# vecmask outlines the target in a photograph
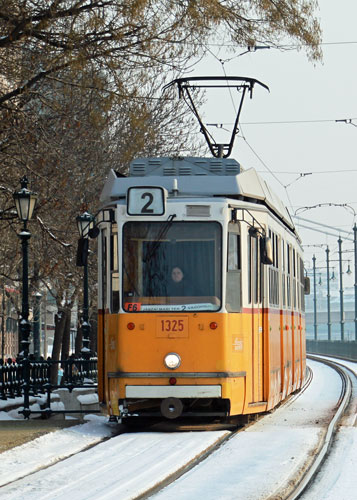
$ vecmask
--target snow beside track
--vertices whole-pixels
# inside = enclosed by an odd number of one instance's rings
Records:
[[[311,385],[299,396],[235,436],[200,464],[153,497],[157,499],[194,500],[198,498],[221,500],[258,500],[279,490],[280,484],[303,466],[308,452],[312,454],[321,435],[325,419],[329,420],[340,394],[341,388],[340,378],[334,371],[320,363],[309,361],[314,373]],[[193,432],[189,433],[135,433],[119,435],[92,448],[18,481],[1,489],[1,499],[6,500],[22,498],[39,500],[43,499],[84,500],[98,499],[128,500],[136,497],[166,478],[179,467],[183,467],[223,436],[225,432]],[[52,445],[40,438],[22,446],[1,454],[2,470],[22,475],[28,461],[32,459],[31,466],[34,470],[55,460],[57,456],[64,456],[69,445],[68,433],[78,432],[80,442],[83,436],[82,449],[86,447],[91,439],[102,439],[109,430],[99,417],[93,417],[92,422],[44,436],[48,439],[53,436]],[[88,426],[97,436],[88,437]],[[50,454],[50,446],[56,446]]]

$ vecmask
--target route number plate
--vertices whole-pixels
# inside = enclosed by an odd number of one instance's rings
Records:
[[[128,189],[127,200],[127,211],[128,215],[139,215],[143,216],[164,215],[165,211],[165,205],[166,195],[164,188],[148,186],[149,187],[132,187]]]

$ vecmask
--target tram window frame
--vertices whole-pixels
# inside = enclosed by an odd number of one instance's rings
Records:
[[[300,256],[300,292],[301,300],[300,305],[302,313],[303,312],[305,312],[305,303],[304,284],[304,279],[305,281],[304,274],[304,263],[302,258]]]
[[[118,313],[120,308],[120,293],[119,286],[120,288],[119,271],[118,232],[118,226],[114,222],[111,226],[110,239],[110,254],[109,258],[110,262],[110,309],[112,313]]]
[[[241,271],[241,237],[239,232],[235,232],[229,228],[228,236],[227,255],[227,272],[232,271]],[[232,266],[232,261],[229,256],[234,254],[237,258]],[[231,249],[231,240],[232,242],[236,241],[236,245]]]
[[[103,311],[107,305],[107,297],[108,289],[107,291],[108,281],[108,261],[107,250],[108,232],[108,228],[103,228],[101,231],[100,241],[101,245],[101,263],[100,282],[101,304]]]
[[[285,251],[285,243],[284,239],[281,240],[282,246],[281,244],[282,252],[282,306],[286,308],[286,270]]]
[[[297,262],[296,264],[296,259],[297,255],[295,250],[296,249],[292,248],[292,268],[293,274],[292,272],[293,292],[293,296],[292,305],[295,310],[296,310],[297,306],[297,287],[296,270]]]
[[[247,240],[247,260],[248,280],[248,303],[251,304],[252,302],[252,292],[251,281],[252,277],[251,268],[251,236],[248,231]]]
[[[238,225],[230,223],[228,227],[227,246],[227,258],[226,281],[226,308],[228,312],[241,312],[242,304],[242,299],[241,295],[242,285],[241,256],[241,240],[240,229]]]
[[[162,311],[173,312],[186,310],[191,312],[202,311],[220,311],[223,305],[223,255],[222,251],[223,237],[222,224],[218,221],[176,221],[172,222],[151,220],[146,222],[138,221],[130,221],[125,223],[122,228],[122,306],[125,312],[130,313],[137,312],[141,313]],[[210,294],[197,293],[197,288],[192,294],[154,293],[145,293],[143,288],[148,285],[144,282],[143,267],[136,267],[136,264],[147,262],[143,253],[143,246],[139,245],[129,259],[128,247],[134,240],[138,242],[142,241],[153,242],[152,246],[153,250],[161,247],[156,245],[158,241],[168,242],[185,242],[188,252],[194,252],[195,261],[189,263],[191,268],[182,261],[184,255],[174,256],[171,249],[165,256],[166,264],[157,270],[153,268],[163,286],[158,291],[164,291],[172,266],[183,268],[185,274],[189,277],[195,275],[197,264],[202,268],[197,276],[204,276],[207,269],[202,266],[205,261],[197,248],[198,244],[206,246],[207,258],[214,267],[208,282],[206,278],[201,284],[209,284],[212,290]],[[189,231],[188,236],[177,237],[176,231],[180,232]],[[141,226],[149,234],[141,235]],[[128,267],[129,261],[134,265],[133,270]],[[165,233],[160,235],[159,229],[165,229]],[[202,298],[207,297],[207,301],[202,302]],[[191,249],[187,248],[187,244],[191,245]],[[151,249],[147,245],[146,252]],[[171,233],[175,231],[175,238]],[[136,305],[135,309],[130,306]],[[130,284],[131,289],[126,285]],[[192,285],[199,285],[197,282]]]
[[[258,234],[250,234],[248,231],[247,242],[247,259],[248,281],[248,304],[257,304],[261,302],[261,276],[262,272],[261,270],[260,251],[259,238]]]
[[[291,246],[288,242],[286,246],[287,252],[287,305],[288,309],[292,309],[291,290],[291,277],[292,279],[291,272]]]
[[[258,254],[257,256],[258,250],[258,242],[257,237],[253,236],[251,236],[252,240],[252,246],[251,244],[252,252],[251,260],[252,264],[252,300],[255,305],[257,302],[257,290],[258,286],[257,279],[258,274],[257,273],[257,262]]]
[[[272,241],[273,245],[273,264],[269,268],[269,304],[275,306],[279,306],[280,298],[279,275],[278,263],[279,261],[279,239],[277,234],[273,231],[269,229],[269,235]]]

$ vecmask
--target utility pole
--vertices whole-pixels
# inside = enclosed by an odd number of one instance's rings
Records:
[[[317,302],[316,295],[316,258],[314,253],[313,258],[313,283],[314,297],[313,302],[314,300],[314,340],[317,341],[317,305],[316,300]]]
[[[341,238],[338,239],[339,255],[339,263],[340,285],[340,317],[341,337],[341,341],[344,341],[344,314],[343,293],[343,281],[342,260],[342,242]]]
[[[328,335],[328,340],[331,341],[331,318],[330,297],[330,283],[329,262],[329,253],[330,251],[328,245],[326,248],[326,258],[327,278],[327,315]]]
[[[357,341],[357,226],[355,222],[353,229],[354,233],[354,264],[355,278],[354,287],[355,307],[354,313],[355,333],[355,341]]]

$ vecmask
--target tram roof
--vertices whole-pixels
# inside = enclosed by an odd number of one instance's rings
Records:
[[[128,188],[135,186],[162,186],[169,192],[169,198],[177,184],[178,197],[220,197],[242,199],[246,201],[265,204],[293,230],[294,225],[286,207],[261,176],[252,168],[244,170],[236,160],[229,158],[197,158],[193,157],[177,158],[161,157],[163,158],[138,158],[131,163],[130,170],[128,177],[111,170],[104,186],[100,199],[103,204],[109,203],[116,199],[126,197]]]

